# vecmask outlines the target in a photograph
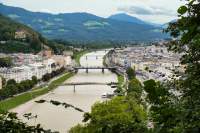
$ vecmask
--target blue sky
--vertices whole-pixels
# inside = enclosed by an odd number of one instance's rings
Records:
[[[94,14],[98,16],[105,17],[107,17],[113,14],[120,13],[126,13],[144,20],[156,23],[165,23],[177,18],[177,14],[176,11],[179,6],[183,4],[183,1],[177,0],[0,0],[0,2],[1,2],[7,5],[20,7],[33,11],[48,12],[57,14],[58,13],[64,13],[81,12],[85,12]]]

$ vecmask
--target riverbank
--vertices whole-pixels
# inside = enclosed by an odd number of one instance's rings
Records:
[[[104,55],[103,60],[103,66],[107,66],[106,67],[108,66],[106,62],[106,56],[108,55]]]
[[[81,52],[74,53],[74,59],[76,63],[80,66],[81,65],[80,62],[80,58],[84,55],[90,52],[86,50],[83,51],[79,51]]]
[[[125,76],[117,74],[118,83],[118,87],[121,88],[125,87],[124,86],[124,80],[125,82],[124,77]]]
[[[0,109],[3,110],[7,111],[14,108],[31,100],[37,97],[45,94],[51,91],[56,88],[61,84],[74,75],[73,73],[66,73],[64,74],[55,80],[51,82],[48,86],[49,87],[45,87],[43,88],[37,89],[27,92],[24,93],[20,95],[18,95],[14,97],[0,102]]]
[[[124,73],[119,71],[119,70],[112,72],[115,73],[117,75],[118,85],[116,90],[115,91],[121,95],[125,90],[126,86],[125,81],[124,74],[121,73]],[[108,55],[109,57],[109,51],[103,58],[103,65],[106,66],[113,66],[111,65],[110,64],[108,57],[109,59]]]

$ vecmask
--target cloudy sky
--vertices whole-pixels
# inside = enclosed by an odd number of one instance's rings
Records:
[[[176,11],[179,6],[183,4],[184,3],[179,0],[0,0],[0,2],[9,5],[13,6],[20,7],[33,11],[48,12],[56,14],[59,13],[85,12],[91,13],[102,17],[107,17],[113,14],[120,13],[126,13],[144,20],[156,23],[163,23],[168,22],[174,19],[176,19],[177,16]]]

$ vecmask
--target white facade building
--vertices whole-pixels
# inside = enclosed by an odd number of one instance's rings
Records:
[[[32,76],[36,76],[39,80],[40,79],[46,74],[61,68],[62,67],[67,67],[72,65],[72,61],[71,56],[73,53],[71,52],[67,52],[66,55],[56,55],[52,56],[49,58],[43,58],[43,57],[39,55],[29,54],[18,53],[18,54],[0,54],[1,57],[5,57],[10,56],[13,60],[14,65],[15,63],[15,67],[9,68],[0,68],[0,75],[7,80],[11,79],[15,79],[17,81],[15,82],[20,82],[24,80],[31,79],[32,79]]]

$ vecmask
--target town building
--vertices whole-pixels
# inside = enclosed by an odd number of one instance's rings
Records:
[[[33,75],[34,76],[35,76],[39,79],[41,79],[43,75],[44,75],[47,73],[51,73],[51,72],[61,68],[62,67],[68,68],[68,67],[72,65],[72,61],[71,56],[57,55],[52,55],[51,51],[45,51],[46,55],[44,58],[42,55],[38,54],[39,55],[29,54],[18,53],[16,54],[0,54],[1,57],[9,56],[10,57],[13,59],[14,66],[10,68],[5,68],[7,67],[1,68],[0,69],[0,75],[6,79],[7,80],[11,79],[15,79],[18,82],[20,82],[24,80],[31,79]]]
[[[15,39],[26,39],[27,35],[25,30],[17,30],[15,33]]]
[[[110,62],[112,66],[117,66],[121,67],[125,69],[128,67],[130,67],[134,68],[139,75],[139,78],[145,80],[153,78],[154,79],[164,81],[162,80],[170,79],[173,75],[173,71],[176,70],[181,69],[183,68],[181,64],[180,63],[180,59],[181,55],[168,51],[167,47],[165,47],[165,45],[158,44],[160,45],[145,46],[141,46],[129,47],[122,49],[115,49],[111,51],[106,62]]]
[[[55,55],[51,57],[53,58],[52,59],[55,61],[56,65],[60,66],[61,67],[66,67],[70,65],[71,65],[72,61],[71,56],[67,55],[69,56],[59,55]]]

